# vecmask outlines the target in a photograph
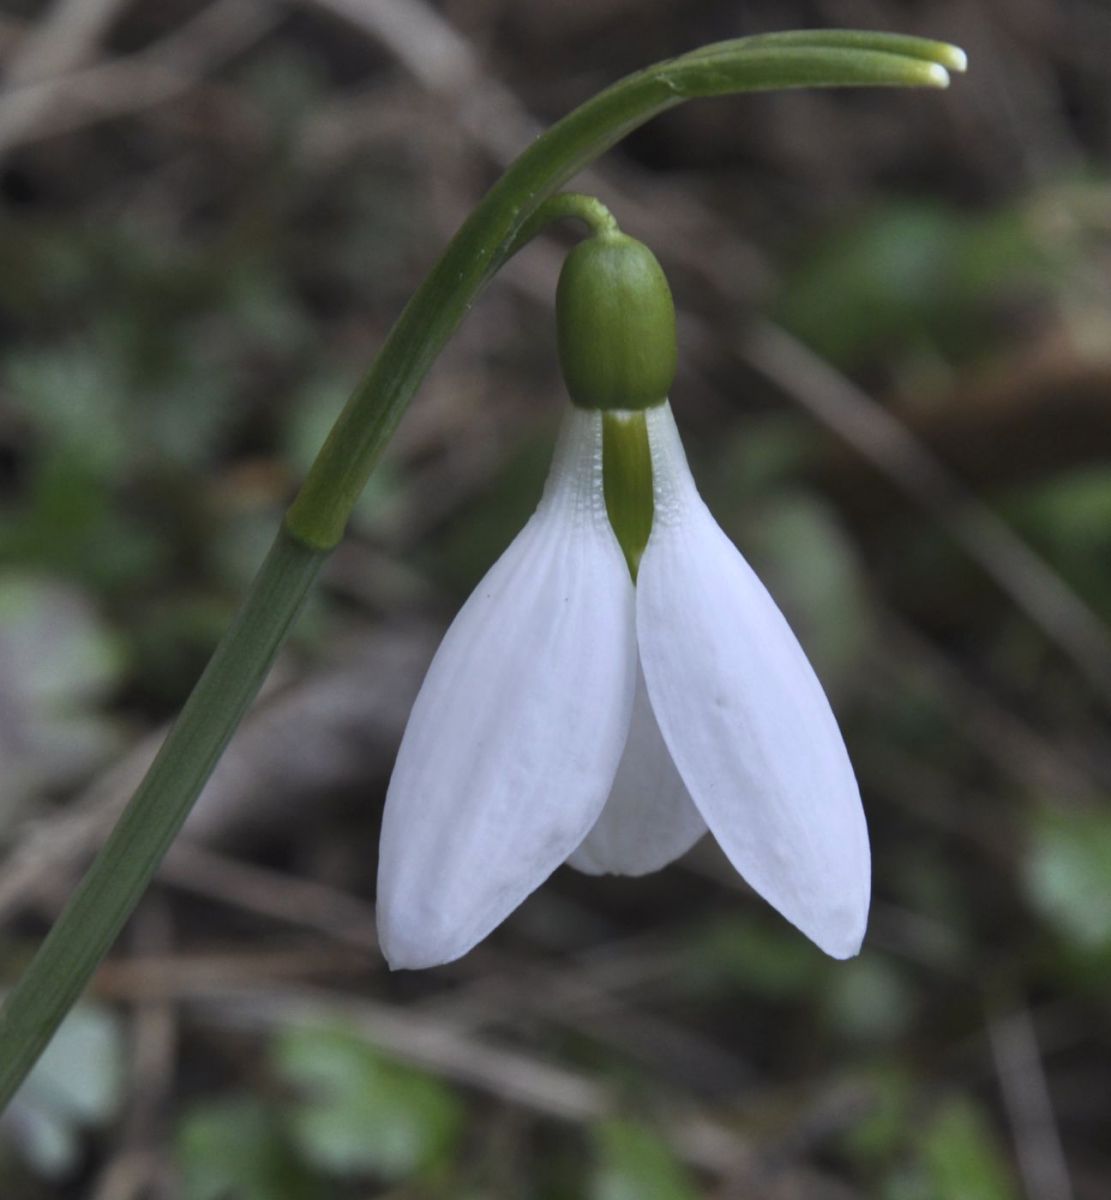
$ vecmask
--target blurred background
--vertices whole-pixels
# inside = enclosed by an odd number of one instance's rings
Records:
[[[407,710],[439,634],[536,502],[562,405],[551,308],[566,230],[537,241],[485,293],[423,387],[269,684],[116,949],[0,1127],[0,1194],[12,1200],[308,1200],[370,1196],[614,1200],[1103,1200],[1111,1194],[1111,456],[1111,6],[1104,0],[409,0],[6,0],[0,21],[0,983],[13,981],[42,937],[212,651],[327,427],[407,298],[479,196],[534,132],[627,71],[711,40],[794,26],[859,26],[926,34],[967,48],[972,72],[946,92],[802,92],[688,104],[638,132],[582,179],[665,264],[680,312],[681,367],[673,402],[705,498],[789,614],[834,699],[862,785],[873,837],[876,900],[864,953],[848,964],[829,961],[742,886],[709,840],[664,873],[632,881],[558,873],[476,952],[443,970],[389,975],[374,945],[373,890],[382,796]]]

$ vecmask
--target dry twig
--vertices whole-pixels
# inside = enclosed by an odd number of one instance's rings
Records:
[[[215,0],[205,10],[159,42],[139,52],[68,73],[30,81],[0,95],[0,154],[25,143],[77,130],[106,119],[148,108],[188,93],[205,76],[247,49],[281,19],[281,10],[260,0]]]
[[[893,415],[787,332],[763,321],[748,329],[741,348],[743,359],[849,444],[916,504],[925,509],[1037,627],[1061,650],[1104,700],[1111,703],[1111,632],[1050,565],[944,467]]]
[[[989,1014],[988,1030],[992,1052],[1005,1106],[1011,1123],[1016,1156],[1029,1200],[1072,1200],[1073,1190],[1041,1058],[1035,1027],[1028,1010],[1023,1005],[1007,1014]]]

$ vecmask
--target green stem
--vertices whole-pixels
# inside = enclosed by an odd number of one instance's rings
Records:
[[[398,319],[372,367],[340,415],[287,516],[290,529],[307,544],[329,549],[341,540],[346,522],[377,460],[429,366],[487,282],[521,243],[519,234],[539,207],[576,173],[647,120],[691,98],[810,86],[946,86],[949,74],[936,60],[939,44],[899,38],[882,35],[856,34],[852,46],[823,44],[827,31],[813,34],[773,35],[727,43],[652,66],[613,85],[552,126],[516,159],[476,207]]]
[[[297,542],[281,530],[261,568],[249,596],[216,651],[141,784],[36,956],[7,998],[0,1019],[0,1110],[32,1067],[136,905],[245,711],[249,707],[299,612],[309,588],[327,556]]]
[[[561,219],[576,219],[585,224],[592,236],[619,233],[619,226],[609,209],[595,197],[579,193],[560,193],[543,202],[528,220],[524,223],[507,250],[506,259],[510,258],[541,232],[549,224]]]
[[[328,551],[337,543],[366,480],[432,361],[499,266],[550,218],[576,215],[596,228],[605,209],[569,199],[545,204],[573,175],[649,118],[694,97],[807,86],[946,86],[948,69],[963,70],[963,56],[951,46],[889,35],[816,31],[724,43],[650,67],[615,84],[554,125],[521,154],[475,209],[404,310],[367,375],[336,422],[247,597],[144,780],[46,940],[0,1010],[0,1110],[6,1106],[126,921],[259,687]]]

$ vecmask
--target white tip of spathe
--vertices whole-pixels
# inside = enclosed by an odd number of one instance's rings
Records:
[[[954,45],[945,44],[946,53],[942,65],[951,72],[964,74],[967,70],[968,60],[966,52],[961,48]]]

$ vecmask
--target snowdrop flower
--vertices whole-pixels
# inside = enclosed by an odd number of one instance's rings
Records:
[[[647,248],[618,233],[584,241],[567,259],[557,296],[561,361],[572,398],[539,508],[462,608],[435,656],[410,716],[387,794],[379,866],[379,934],[390,967],[425,967],[457,959],[478,943],[564,862],[584,872],[636,875],[654,871],[686,852],[708,829],[748,884],[827,953],[841,959],[857,953],[863,936],[870,891],[869,845],[857,785],[835,718],[807,658],[773,599],[710,514],[696,490],[667,400],[675,365],[674,314],[663,273]]]

